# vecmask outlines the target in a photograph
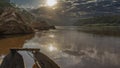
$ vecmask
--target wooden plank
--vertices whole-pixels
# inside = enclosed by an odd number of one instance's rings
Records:
[[[40,49],[38,48],[13,48],[9,50],[13,51],[40,51]]]

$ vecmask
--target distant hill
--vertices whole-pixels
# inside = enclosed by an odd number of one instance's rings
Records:
[[[75,26],[79,26],[92,25],[96,25],[101,26],[106,25],[104,26],[108,25],[106,26],[113,25],[115,26],[120,25],[120,16],[118,15],[109,15],[107,16],[98,16],[90,18],[83,19],[79,19],[78,21],[74,23]]]

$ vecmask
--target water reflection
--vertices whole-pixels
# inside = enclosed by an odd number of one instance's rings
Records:
[[[0,40],[0,46],[2,50],[0,52],[1,59],[2,59],[6,53],[7,53],[9,48],[14,47],[32,48],[38,48],[42,49],[40,51],[48,56],[52,59],[62,68],[120,68],[120,58],[119,60],[120,54],[120,37],[108,36],[100,36],[98,35],[81,32],[76,30],[76,28],[68,29],[67,30],[62,28],[62,30],[53,30],[49,31],[37,32],[31,40],[25,41],[27,36],[23,37],[11,38]],[[24,60],[26,64],[26,68],[31,68],[34,63],[33,59],[27,54],[29,53],[24,52],[20,52],[24,58]],[[2,46],[3,44],[7,46]],[[0,63],[1,61],[0,59]],[[9,43],[10,42],[12,43]],[[6,48],[8,49],[5,49]]]
[[[52,52],[52,51],[56,51],[58,49],[52,45],[54,44],[49,44],[48,49],[48,50]]]
[[[0,55],[0,65],[2,63],[3,59],[5,56],[6,55]]]
[[[48,35],[49,37],[54,38],[56,36],[53,34]]]
[[[28,41],[24,44],[24,48],[40,48],[42,52],[49,56],[51,58],[58,64],[59,64],[61,68],[119,68],[120,66],[120,58],[119,60],[120,54],[120,49],[119,51],[120,45],[120,37],[102,36],[80,32],[72,29],[73,30],[65,30],[61,29],[63,30],[46,31],[41,33],[41,32],[36,33],[35,37]]]

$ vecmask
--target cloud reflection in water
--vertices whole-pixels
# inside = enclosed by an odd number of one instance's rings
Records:
[[[120,38],[112,37],[106,37],[96,36],[92,34],[89,34],[76,31],[71,30],[73,31],[67,30],[68,31],[61,30],[63,31],[57,30],[55,31],[49,31],[41,33],[37,33],[34,38],[25,43],[24,45],[25,49],[26,47],[35,48],[40,48],[42,52],[49,56],[51,58],[57,63],[62,67],[60,68],[120,68],[120,58],[119,60],[120,55],[120,51],[118,47],[119,47],[120,43],[119,44]]]

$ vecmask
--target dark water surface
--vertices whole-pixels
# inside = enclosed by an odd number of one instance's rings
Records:
[[[38,32],[33,36],[29,35],[25,36],[17,37],[2,39],[0,39],[0,62],[2,62],[2,60],[7,53],[9,52],[8,49],[11,48],[15,47],[15,48],[19,47],[20,48],[40,48],[42,53],[46,54],[48,56],[52,59],[62,68],[120,68],[120,37],[113,36],[109,36],[105,35],[106,36],[100,35],[96,35],[94,34],[81,32],[78,27],[57,27],[57,29],[55,30],[46,31]],[[26,64],[26,68],[32,68],[33,63],[34,63],[33,59],[29,56],[27,52],[20,52],[23,56]]]

